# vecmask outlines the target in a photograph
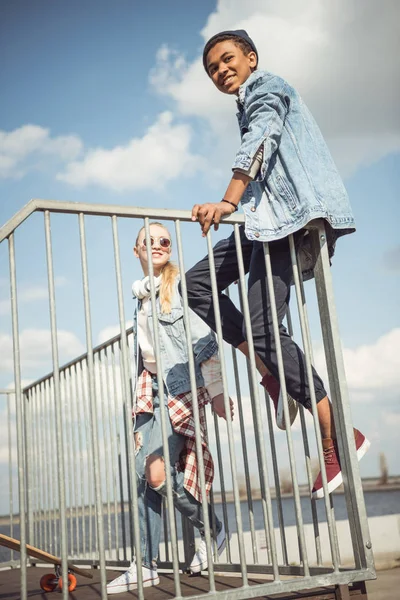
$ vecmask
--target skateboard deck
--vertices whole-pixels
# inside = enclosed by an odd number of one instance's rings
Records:
[[[41,578],[40,586],[46,591],[52,591],[58,587],[62,588],[61,567],[62,562],[60,558],[26,543],[26,551],[29,556],[53,564],[55,569],[55,574],[45,575]],[[78,567],[69,562],[68,561],[69,581],[69,590],[72,591],[76,586],[76,578],[71,574],[73,573],[92,579],[94,575],[89,571]],[[0,533],[0,545],[19,552],[21,551],[21,542],[18,540]]]

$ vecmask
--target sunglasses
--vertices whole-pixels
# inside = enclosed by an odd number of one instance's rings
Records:
[[[166,249],[170,247],[171,245],[171,241],[169,238],[165,237],[150,237],[151,245],[152,248],[156,242],[157,240],[161,248]],[[146,238],[144,238],[142,243],[143,247],[146,247]]]

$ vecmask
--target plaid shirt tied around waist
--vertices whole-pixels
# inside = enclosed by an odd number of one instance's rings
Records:
[[[184,472],[184,487],[197,501],[201,502],[200,480],[197,463],[195,440],[195,426],[192,408],[192,392],[187,392],[174,397],[168,396],[168,409],[173,429],[177,433],[186,437],[185,446],[176,465],[178,471]],[[209,495],[214,476],[214,465],[207,441],[206,426],[205,405],[210,402],[210,397],[205,387],[201,387],[196,389],[200,416],[200,429],[203,451],[206,494]],[[138,379],[136,391],[136,404],[133,414],[146,413],[153,413],[152,377],[148,371],[144,369]]]

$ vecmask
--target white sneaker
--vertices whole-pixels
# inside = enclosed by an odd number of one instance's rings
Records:
[[[107,593],[110,595],[129,591],[137,589],[137,572],[136,563],[133,562],[127,571],[116,578],[107,585]],[[150,569],[142,566],[143,583],[143,587],[157,586],[160,582],[159,578],[157,574],[157,569]]]
[[[189,568],[192,573],[198,573],[208,568],[207,552],[205,538],[204,540],[203,536],[195,553],[192,561]],[[226,544],[226,535],[224,525],[222,522],[220,531],[217,535],[216,543],[218,555],[219,557],[225,548]],[[212,551],[214,555],[214,544],[212,539]]]

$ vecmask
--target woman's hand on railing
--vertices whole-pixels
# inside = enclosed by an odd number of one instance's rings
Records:
[[[226,421],[226,415],[224,401],[224,394],[222,393],[212,398],[212,410],[216,413],[218,417],[223,417]],[[231,413],[231,418],[233,421],[234,413],[234,406],[233,399],[229,398]]]

